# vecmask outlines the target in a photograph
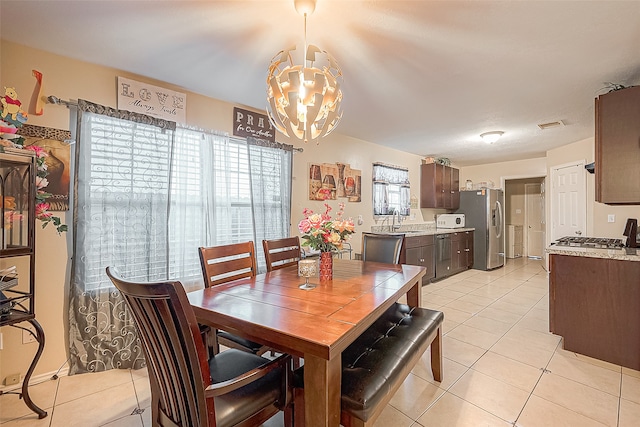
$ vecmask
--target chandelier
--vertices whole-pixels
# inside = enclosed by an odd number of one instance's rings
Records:
[[[267,113],[270,121],[277,130],[288,137],[295,137],[306,142],[316,140],[327,135],[334,130],[342,117],[341,105],[342,91],[340,87],[342,80],[342,72],[335,60],[330,54],[313,45],[307,45],[306,34],[306,18],[315,10],[315,0],[294,0],[295,9],[304,16],[304,56],[301,64],[295,64],[292,54],[296,50],[295,46],[281,51],[272,58],[267,78]]]

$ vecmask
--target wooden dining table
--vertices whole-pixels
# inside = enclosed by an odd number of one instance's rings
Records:
[[[417,266],[388,264],[350,260],[334,259],[333,280],[320,283],[318,278],[311,278],[310,282],[317,285],[315,289],[305,290],[298,288],[304,281],[298,274],[296,266],[286,268],[187,293],[198,322],[242,336],[254,341],[266,344],[280,351],[304,358],[305,371],[304,382],[306,426],[340,426],[341,353],[390,306],[406,294],[406,303],[411,306],[421,306],[421,281],[427,269]]]

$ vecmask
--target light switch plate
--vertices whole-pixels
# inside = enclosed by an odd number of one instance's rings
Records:
[[[609,214],[608,217],[608,222],[610,223],[614,223],[615,221],[615,214]]]

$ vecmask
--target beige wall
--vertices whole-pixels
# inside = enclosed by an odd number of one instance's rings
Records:
[[[484,181],[493,181],[495,188],[503,188],[503,181],[506,179],[511,179],[546,176],[547,172],[547,167],[546,158],[542,157],[523,160],[495,163],[473,166],[462,167],[460,170],[460,182],[462,187],[467,180],[471,180],[474,184]]]
[[[43,94],[56,96],[65,100],[82,98],[93,102],[113,107],[117,107],[116,78],[122,76],[184,92],[183,88],[117,70],[82,62],[3,41],[0,47],[0,85],[15,87],[26,110],[35,84],[31,69],[37,69],[43,73]],[[302,217],[302,211],[305,206],[315,210],[324,210],[323,202],[307,201],[307,186],[308,164],[312,162],[347,163],[353,168],[362,170],[362,203],[346,203],[346,215],[355,217],[362,214],[364,223],[356,227],[358,232],[352,239],[355,252],[360,252],[360,232],[373,226],[371,185],[372,163],[378,161],[405,166],[410,169],[411,193],[419,196],[419,173],[420,157],[344,136],[334,132],[317,145],[288,140],[278,134],[278,141],[304,148],[304,153],[294,153],[292,212],[292,233],[297,234],[297,223]],[[35,375],[56,371],[67,360],[66,328],[67,298],[71,253],[71,233],[58,236],[52,228],[43,230],[38,227],[36,239],[36,317],[45,330],[46,344],[43,356],[37,367]],[[247,107],[224,102],[188,92],[187,101],[187,121],[189,125],[232,133],[232,110],[234,106]],[[13,328],[3,327],[4,348],[0,353],[0,381],[10,374],[18,372],[24,374],[36,349],[36,344],[21,344],[21,333]],[[70,111],[64,106],[45,105],[44,116],[29,115],[28,123],[62,129],[70,129]],[[433,211],[414,209],[414,223],[421,223],[423,210],[431,220]],[[65,212],[62,219],[69,225],[72,220],[70,212]],[[340,200],[329,202],[335,210]],[[12,261],[0,260],[0,266]]]
[[[640,206],[636,205],[630,206],[620,206],[606,205],[595,201],[595,175],[585,172],[587,184],[587,236],[621,238],[627,218],[640,218]],[[595,141],[593,137],[569,144],[547,152],[548,177],[552,168],[575,161],[584,160],[586,164],[593,162],[595,158]],[[609,214],[615,215],[615,223],[609,223],[607,218]],[[547,193],[551,184],[547,179]],[[547,214],[549,215],[549,204],[547,204]]]

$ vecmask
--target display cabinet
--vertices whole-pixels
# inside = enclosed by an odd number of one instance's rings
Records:
[[[47,412],[41,409],[31,401],[28,390],[28,383],[44,348],[44,331],[35,318],[35,248],[36,160],[34,152],[30,150],[0,147],[0,212],[2,216],[0,235],[0,327],[9,326],[26,329],[18,324],[29,321],[35,331],[34,336],[39,346],[22,382],[21,395],[26,405],[41,418],[47,417]]]

